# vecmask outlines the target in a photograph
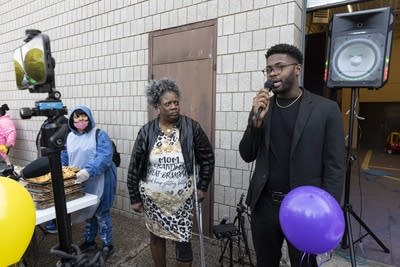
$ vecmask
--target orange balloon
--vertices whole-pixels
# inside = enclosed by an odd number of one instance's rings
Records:
[[[9,178],[3,177],[0,176],[0,247],[0,267],[7,266],[19,262],[30,242],[34,231],[36,220],[36,212],[33,200],[28,191],[19,183]]]

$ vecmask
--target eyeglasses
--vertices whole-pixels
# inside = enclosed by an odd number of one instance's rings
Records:
[[[278,65],[272,66],[274,67],[269,66],[262,70],[262,73],[266,76],[274,71],[275,74],[280,74],[284,68],[290,66],[294,65],[298,65],[298,63],[292,63],[290,64],[286,64]]]

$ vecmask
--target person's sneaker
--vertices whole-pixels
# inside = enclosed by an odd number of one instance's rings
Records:
[[[97,248],[97,245],[95,241],[91,241],[89,242],[85,241],[79,245],[79,247],[82,253],[83,252],[94,250]]]
[[[109,245],[107,246],[103,246],[102,251],[103,257],[105,262],[114,252],[114,248],[113,245]]]
[[[45,229],[47,233],[54,234],[58,233],[56,223],[53,221],[48,222],[45,226]]]

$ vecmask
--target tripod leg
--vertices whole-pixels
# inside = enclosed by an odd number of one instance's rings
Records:
[[[233,242],[232,237],[229,238],[229,242],[230,258],[230,267],[233,267],[233,250],[232,252],[233,248]]]
[[[346,221],[347,233],[349,243],[350,253],[351,263],[352,267],[355,267],[356,265],[355,255],[353,241],[351,223],[349,210],[349,206],[347,205],[346,204],[345,211],[345,217]]]
[[[349,211],[351,214],[360,224],[367,232],[369,234],[373,237],[373,238],[380,246],[384,251],[386,253],[390,253],[390,251],[383,243],[371,230],[361,219],[360,217],[356,215],[350,205]]]
[[[248,243],[247,235],[244,224],[244,217],[242,216],[240,220],[240,226],[239,231],[241,232],[245,248],[245,251],[248,257],[250,266],[254,266],[252,262],[251,255]]]
[[[223,249],[219,258],[219,263],[220,261],[221,266],[223,266],[223,258],[228,245],[229,240],[228,238],[225,242]]]

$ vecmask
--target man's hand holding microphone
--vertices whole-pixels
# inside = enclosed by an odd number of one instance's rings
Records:
[[[263,120],[268,111],[270,98],[273,96],[272,89],[274,87],[274,83],[269,80],[264,83],[264,88],[260,90],[257,94],[253,99],[253,114],[254,114],[252,118],[253,122],[253,125],[258,128],[262,126],[263,122]]]

